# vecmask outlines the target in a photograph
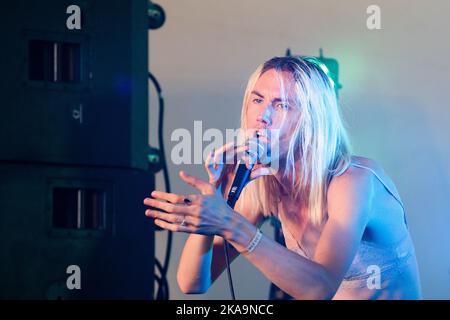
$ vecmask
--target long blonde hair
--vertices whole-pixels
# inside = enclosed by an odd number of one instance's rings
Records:
[[[241,129],[246,129],[246,118],[247,108],[251,92],[260,76],[265,72],[273,69],[278,72],[287,71],[291,73],[295,82],[294,88],[297,100],[296,108],[300,108],[300,115],[294,126],[294,131],[290,139],[286,159],[286,165],[280,168],[284,177],[288,177],[292,180],[293,199],[302,199],[303,203],[309,210],[309,220],[316,225],[321,224],[326,217],[326,196],[329,183],[332,177],[342,174],[349,166],[351,159],[351,149],[348,138],[337,103],[336,95],[333,86],[329,78],[313,58],[287,57],[274,57],[258,67],[249,79],[244,96],[241,117]],[[278,208],[282,187],[274,176],[263,176],[248,184],[241,194],[240,204],[251,202],[253,214],[262,213],[265,217],[276,214]],[[295,166],[296,162],[300,162],[299,171]]]

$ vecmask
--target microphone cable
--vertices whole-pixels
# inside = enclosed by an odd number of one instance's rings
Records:
[[[257,143],[258,147],[257,146],[256,159],[250,164],[250,168],[247,168],[245,163],[241,161],[237,166],[233,183],[227,197],[227,203],[231,209],[234,209],[236,203],[243,189],[248,181],[255,162],[260,156],[260,152],[259,143]],[[228,279],[230,291],[231,296],[232,300],[236,300],[232,278],[230,265],[228,253],[228,242],[224,239],[224,254],[226,263]],[[255,137],[259,138],[258,133]],[[250,153],[247,151],[248,155]]]
[[[158,142],[160,151],[159,153],[161,161],[166,192],[170,193],[171,191],[170,183],[167,164],[165,153],[163,135],[164,104],[164,100],[161,87],[155,76],[149,71],[148,74],[148,78],[153,84],[157,92],[159,109],[158,122]],[[172,231],[168,231],[167,239],[167,243],[164,264],[161,264],[155,256],[155,264],[160,274],[159,278],[155,273],[154,277],[158,285],[156,300],[169,300],[169,287],[167,278],[167,274],[169,266],[172,246],[172,241],[173,235]]]

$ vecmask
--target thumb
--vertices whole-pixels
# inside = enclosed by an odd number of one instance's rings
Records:
[[[188,184],[199,190],[202,194],[206,195],[209,194],[214,193],[214,187],[210,184],[194,176],[188,174],[183,171],[180,171],[179,175],[182,180]]]

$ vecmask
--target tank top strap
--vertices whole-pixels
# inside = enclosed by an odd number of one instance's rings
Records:
[[[380,181],[385,188],[397,201],[399,203],[403,210],[403,215],[406,226],[408,226],[406,215],[406,211],[404,207],[403,203],[400,197],[396,191],[391,189],[389,186],[376,171],[369,167],[353,162],[351,162],[351,165],[368,170]]]

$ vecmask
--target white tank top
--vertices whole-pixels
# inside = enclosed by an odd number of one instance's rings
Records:
[[[381,290],[390,286],[395,286],[395,282],[399,280],[403,272],[408,272],[412,268],[417,271],[417,264],[413,244],[408,231],[405,236],[396,244],[388,247],[378,245],[368,241],[361,241],[356,254],[344,278],[333,299],[390,299],[403,298],[410,299],[421,298],[413,296],[409,297],[403,295],[405,290],[403,290],[401,297],[396,296],[395,290]],[[308,259],[312,260],[324,224],[321,226],[316,227],[308,223],[303,233],[300,241],[297,241],[289,230],[286,223],[283,222],[281,215],[277,215],[281,224],[287,248],[299,254]],[[406,225],[406,216],[403,204],[398,195],[397,191],[393,185],[389,186],[373,169],[356,163],[351,163],[351,165],[371,171],[393,197],[399,202],[403,209],[404,220]],[[373,270],[379,271],[380,281],[380,289],[374,288],[372,282],[369,278],[374,275]],[[417,278],[417,283],[411,283],[411,292],[420,292],[420,289],[416,290],[420,285]]]

